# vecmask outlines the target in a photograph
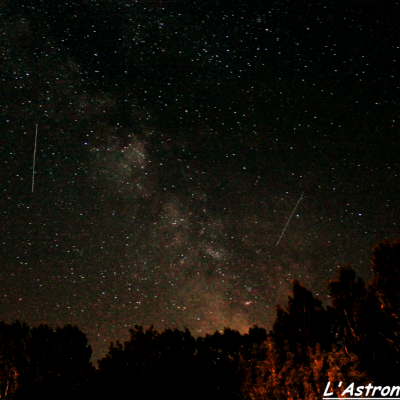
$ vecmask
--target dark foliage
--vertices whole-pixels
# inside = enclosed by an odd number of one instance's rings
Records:
[[[360,367],[370,373],[373,380],[386,385],[394,385],[400,370],[399,313],[400,299],[399,285],[400,255],[400,240],[384,240],[373,247],[371,266],[375,276],[366,286],[361,278],[356,278],[355,272],[349,267],[341,268],[337,279],[330,282],[329,286],[333,308],[328,307],[336,335],[347,354],[351,352],[357,354],[361,362]]]
[[[75,326],[67,325],[62,328],[58,327],[55,331],[50,327],[46,325],[30,328],[24,323],[17,321],[11,324],[0,323],[0,363],[1,373],[0,378],[1,398],[27,399],[36,396],[43,399],[54,398],[54,392],[58,393],[57,398],[84,398],[87,394],[89,383],[93,378],[95,371],[90,361],[91,349],[87,342],[86,336]]]
[[[194,339],[189,330],[182,331],[168,329],[160,333],[151,326],[146,330],[139,326],[131,330],[131,339],[123,344],[118,342],[110,345],[109,353],[99,361],[99,398],[106,398],[117,393],[122,395],[128,391],[134,395],[140,396],[149,395],[153,398],[169,395],[179,399],[189,398],[228,399],[238,398],[241,384],[240,379],[234,379],[237,375],[240,353],[244,351],[248,353],[253,349],[254,345],[259,345],[266,337],[266,330],[256,327],[250,329],[248,334],[242,336],[239,332],[227,328],[221,333],[216,331],[214,334]]]
[[[367,292],[363,280],[360,278],[356,279],[356,273],[348,266],[339,268],[338,278],[329,283],[330,296],[332,297],[332,301],[333,307],[328,307],[331,316],[336,339],[340,337],[339,342],[343,345],[346,352],[358,352],[359,347],[362,336],[365,332],[365,326],[361,326],[365,320],[365,311],[363,306],[365,302]]]
[[[299,345],[303,348],[312,347],[313,349],[318,342],[323,350],[330,350],[334,339],[332,328],[332,324],[328,312],[324,309],[320,300],[313,297],[312,293],[302,286],[295,279],[292,289],[293,295],[289,297],[286,311],[279,304],[277,307],[277,316],[271,333],[274,340],[278,346],[282,347],[287,346],[287,350],[291,351],[292,353],[297,354],[297,346]]]

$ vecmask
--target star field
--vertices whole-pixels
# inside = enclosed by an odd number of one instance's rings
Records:
[[[126,339],[133,324],[189,328],[195,336],[228,326],[243,332],[255,324],[269,328],[275,317],[275,304],[285,303],[291,280],[295,278],[327,302],[326,280],[333,278],[339,265],[352,264],[362,277],[371,277],[369,259],[372,246],[382,238],[399,236],[399,46],[399,6],[396,2],[332,1],[305,2],[299,1],[216,1],[184,2],[126,1],[58,2],[29,1],[0,4],[0,16],[4,26],[1,49],[3,63],[0,83],[1,173],[2,206],[0,280],[1,320],[19,319],[31,324],[77,324],[87,335],[96,359],[106,352],[109,340]],[[34,190],[32,194],[32,165],[36,123],[38,131]],[[277,242],[302,192],[303,196],[278,246]]]

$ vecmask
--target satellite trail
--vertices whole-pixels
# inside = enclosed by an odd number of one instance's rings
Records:
[[[35,160],[36,154],[37,142],[38,126],[36,123],[35,145],[34,149],[33,162],[33,167],[32,184],[32,194],[34,190],[34,183],[35,165]]]
[[[303,196],[304,192],[304,190],[300,197],[295,207],[286,224],[278,241],[276,246],[278,246],[279,243],[290,221],[290,220]]]

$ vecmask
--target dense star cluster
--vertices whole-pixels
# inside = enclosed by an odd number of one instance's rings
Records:
[[[399,4],[394,1],[375,2],[334,0],[302,1],[118,1],[0,1],[2,73],[0,81],[1,171],[2,210],[0,276],[1,281],[0,320],[23,320],[30,324],[45,323],[52,325],[77,324],[88,336],[95,359],[105,352],[110,340],[127,338],[129,328],[136,324],[190,329],[195,336],[229,327],[245,332],[253,324],[269,327],[275,315],[275,304],[284,303],[292,280],[297,279],[328,303],[326,280],[335,277],[337,266],[349,263],[366,279],[372,277],[369,262],[371,247],[382,238],[399,236],[399,67],[400,57]],[[302,192],[302,197],[278,246],[278,240]],[[35,172],[33,162],[36,124],[38,129]]]

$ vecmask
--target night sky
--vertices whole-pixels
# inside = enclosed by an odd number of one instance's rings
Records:
[[[399,201],[400,4],[395,1],[282,1],[69,1],[0,1],[1,41],[0,107],[1,197],[0,319],[8,322],[18,319],[33,325],[44,323],[52,325],[77,324],[92,344],[94,361],[106,352],[110,340],[126,340],[133,324],[154,325],[156,329],[188,327],[195,337],[228,326],[243,332],[255,324],[270,329],[277,303],[285,304],[291,280],[298,279],[327,305],[327,280],[336,277],[338,265],[351,264],[366,281],[372,276],[369,261],[372,246],[382,239],[400,236]],[[36,123],[38,127],[33,194],[32,183]],[[297,207],[278,246],[278,240],[298,201]]]

